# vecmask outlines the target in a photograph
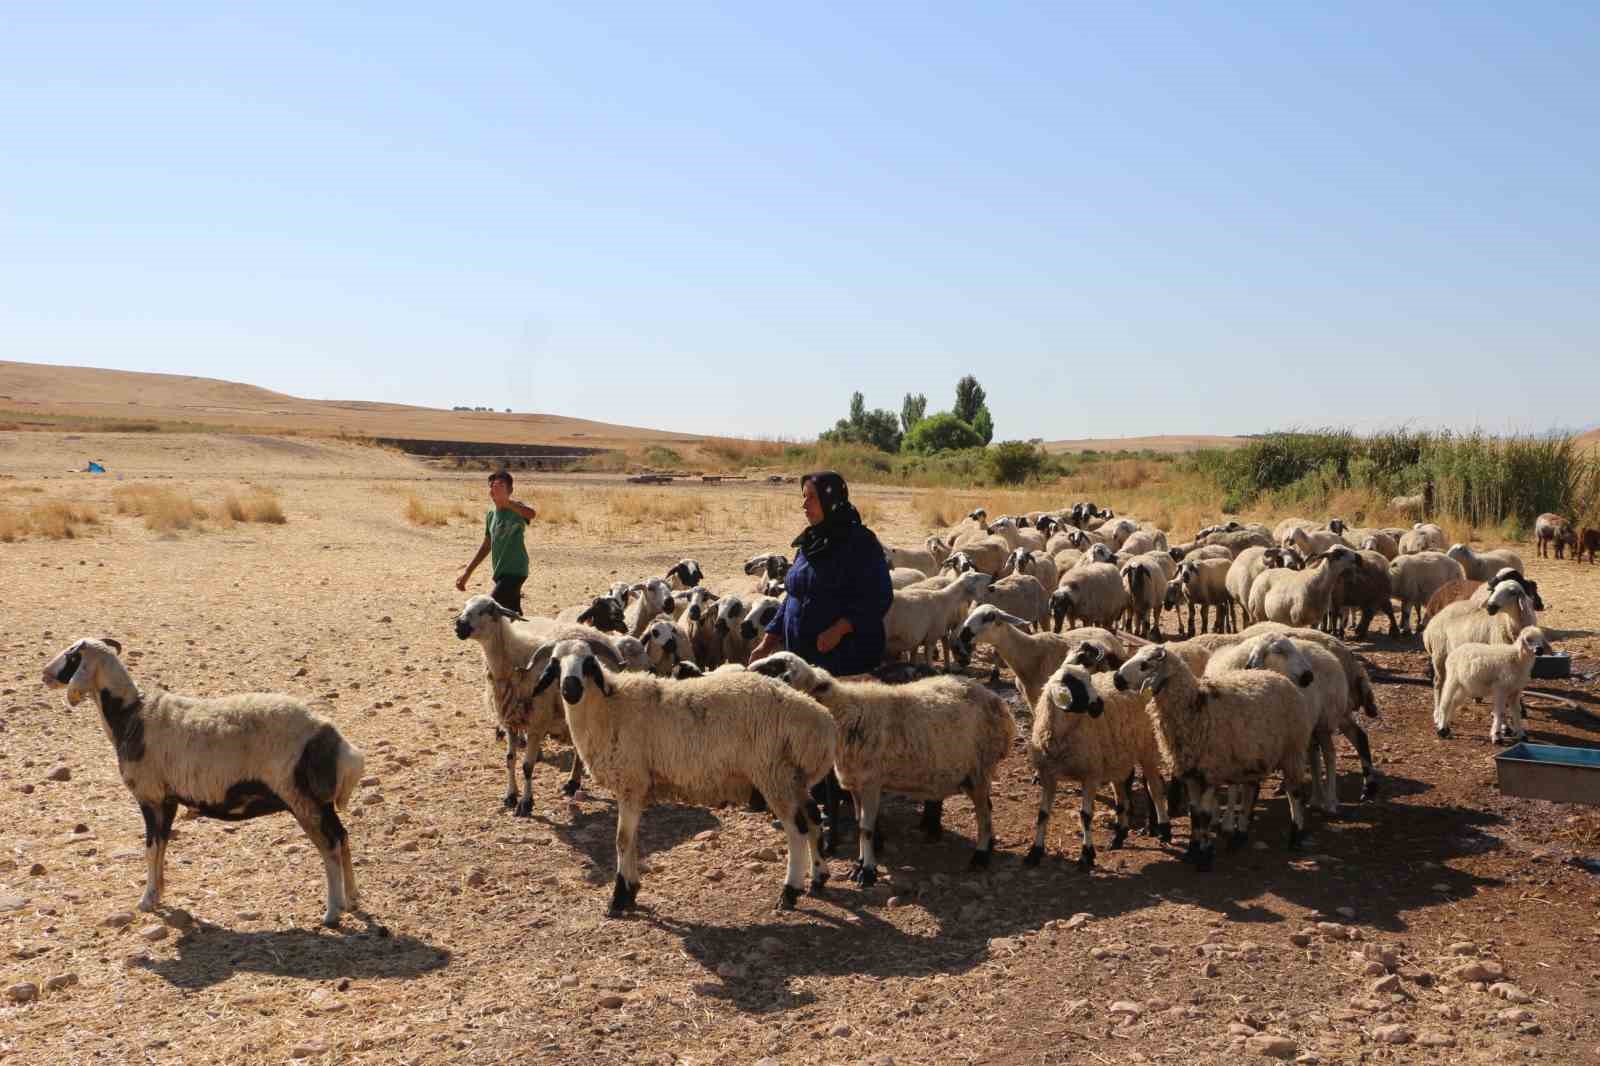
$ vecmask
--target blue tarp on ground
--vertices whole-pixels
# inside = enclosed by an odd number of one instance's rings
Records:
[[[84,471],[91,473],[106,473],[105,468],[97,462],[93,461],[90,461]]]

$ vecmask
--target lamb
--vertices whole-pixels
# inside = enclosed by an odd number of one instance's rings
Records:
[[[685,614],[692,653],[692,661],[708,672],[722,665],[725,659],[723,634],[718,632],[715,604],[719,602],[719,597],[703,585],[691,589],[685,598],[686,602]]]
[[[991,604],[1010,615],[1022,618],[1029,627],[1042,624],[1049,618],[1050,594],[1037,578],[1027,574],[1014,574],[989,585],[978,599],[981,603]]]
[[[630,598],[626,619],[628,635],[641,639],[645,630],[658,615],[673,613],[676,605],[669,585],[662,578],[650,578],[629,587],[628,593]]]
[[[1269,671],[1236,671],[1198,681],[1181,658],[1158,644],[1142,649],[1114,673],[1116,690],[1150,691],[1152,698],[1148,707],[1160,748],[1175,777],[1185,782],[1189,790],[1192,832],[1191,849],[1199,871],[1212,869],[1216,844],[1211,834],[1219,785],[1246,784],[1252,797],[1267,772],[1282,770],[1291,813],[1290,849],[1298,849],[1305,824],[1302,790],[1307,750],[1317,719],[1293,682]]]
[[[945,559],[951,554],[951,548],[937,536],[929,536],[926,541],[924,550],[920,550],[892,547],[885,547],[886,559],[891,568],[905,568],[918,570],[926,574],[936,573]]]
[[[1378,551],[1364,550],[1358,552],[1359,563],[1336,583],[1330,603],[1328,626],[1335,635],[1342,638],[1350,620],[1347,616],[1357,610],[1361,614],[1356,626],[1356,639],[1365,640],[1375,613],[1382,612],[1389,620],[1391,637],[1398,636],[1399,628],[1392,609],[1392,588],[1389,559]]]
[[[1496,587],[1482,606],[1459,602],[1446,607],[1429,621],[1423,635],[1423,643],[1433,669],[1436,713],[1448,675],[1448,656],[1455,648],[1468,643],[1511,644],[1522,630],[1537,624],[1532,603],[1520,586],[1512,582],[1506,582]],[[1438,735],[1448,738],[1447,727]]]
[[[1555,558],[1562,559],[1565,551],[1569,546],[1575,550],[1578,542],[1576,533],[1570,521],[1565,517],[1552,513],[1543,513],[1538,516],[1535,523],[1536,550],[1539,557],[1548,557],[1553,544]]]
[[[813,700],[747,670],[722,671],[700,679],[665,680],[651,676],[607,672],[622,665],[604,649],[582,641],[563,640],[539,645],[525,667],[537,679],[536,693],[557,684],[576,747],[598,783],[614,793],[617,804],[617,874],[607,915],[618,916],[635,905],[641,880],[637,851],[639,821],[646,805],[671,801],[703,805],[749,802],[753,789],[759,791],[782,826],[788,842],[788,867],[778,907],[793,910],[808,872],[813,893],[820,892],[829,874],[821,854],[819,819],[808,816],[809,788],[824,778],[834,758],[836,731],[831,716]]]
[[[1099,647],[1105,660],[1119,666],[1129,653],[1126,643],[1111,631],[1099,628],[1080,628],[1061,633],[1026,633],[1024,620],[1006,613],[991,605],[975,607],[950,642],[959,662],[969,662],[975,645],[980,641],[989,643],[1015,676],[1017,685],[1028,706],[1037,706],[1045,683],[1053,671],[1080,645],[1089,644]]]
[[[1255,621],[1270,620],[1297,626],[1313,627],[1322,623],[1328,612],[1336,582],[1360,565],[1361,557],[1349,547],[1336,546],[1313,558],[1323,560],[1323,566],[1299,572],[1285,568],[1265,571],[1251,584],[1248,617]]]
[[[579,605],[566,608],[558,613],[555,620],[559,622],[586,625],[603,632],[626,633],[628,628],[626,618],[626,604],[624,600],[612,595],[597,596],[587,605]]]
[[[1083,562],[1063,575],[1050,600],[1055,632],[1060,632],[1064,621],[1070,621],[1074,625],[1084,624],[1114,629],[1129,603],[1128,591],[1116,566],[1106,563]]]
[[[678,623],[662,617],[651,623],[646,629],[642,639],[650,661],[650,671],[660,677],[671,677],[678,662],[694,662],[693,641],[687,630]]]
[[[1448,678],[1434,712],[1435,729],[1442,738],[1449,735],[1452,714],[1470,699],[1489,699],[1493,701],[1490,737],[1491,743],[1511,742],[1525,738],[1525,733],[1519,708],[1523,691],[1529,683],[1537,656],[1551,653],[1551,647],[1539,627],[1526,627],[1509,646],[1483,643],[1466,643],[1452,648],[1447,659]]]
[[[1020,527],[1015,519],[1010,517],[1002,517],[988,527],[988,533],[998,536],[1007,541],[1012,550],[1023,548],[1030,550],[1044,550],[1047,538],[1037,530]]]
[[[1040,794],[1034,841],[1023,864],[1036,867],[1044,855],[1049,820],[1060,777],[1082,782],[1079,819],[1082,835],[1079,869],[1092,870],[1096,856],[1092,833],[1093,804],[1102,783],[1113,784],[1117,826],[1110,848],[1120,850],[1128,833],[1132,774],[1136,767],[1142,771],[1155,812],[1158,838],[1170,844],[1171,836],[1159,748],[1143,695],[1118,690],[1110,674],[1092,674],[1078,666],[1064,663],[1049,681],[1035,707],[1033,727],[1026,748],[1039,780]]]
[[[1477,552],[1466,544],[1456,543],[1447,550],[1446,554],[1461,564],[1466,578],[1472,580],[1485,581],[1502,569],[1507,568],[1520,572],[1524,570],[1523,562],[1517,553],[1509,549],[1500,549]]]
[[[99,708],[104,729],[115,750],[119,775],[140,807],[145,829],[147,879],[139,910],[155,911],[164,893],[164,859],[179,804],[204,817],[238,821],[286,811],[292,814],[322,857],[328,887],[323,924],[336,928],[341,912],[359,907],[348,835],[337,811],[347,807],[364,771],[364,754],[345,739],[333,723],[300,700],[281,693],[246,693],[207,698],[184,696],[158,689],[143,693],[119,659],[121,644],[109,638],[77,640],[45,665],[42,681],[50,689],[66,686],[67,701],[75,706],[88,696]]]
[[[1403,553],[1391,563],[1389,570],[1393,597],[1401,601],[1399,633],[1413,632],[1408,623],[1415,610],[1415,630],[1422,630],[1424,607],[1439,588],[1449,582],[1465,580],[1465,573],[1460,563],[1440,552],[1432,551],[1420,551],[1412,553]]]
[[[1234,564],[1233,559],[1214,559],[1185,560],[1179,567],[1174,584],[1188,604],[1187,636],[1193,637],[1196,632],[1195,607],[1200,607],[1200,623],[1209,631],[1227,632],[1234,629],[1233,602],[1227,586],[1227,578]],[[1207,626],[1206,609],[1212,607],[1212,621]]]
[[[911,588],[894,591],[891,606],[885,616],[886,652],[887,656],[912,655],[922,648],[924,662],[931,664],[931,649],[935,643],[945,641],[945,659],[949,661],[948,633],[971,601],[983,595],[991,582],[987,574],[966,573],[942,589]]]
[[[934,678],[897,685],[838,679],[789,652],[781,652],[753,664],[751,671],[779,679],[822,704],[832,716],[836,727],[833,759],[840,785],[854,795],[860,838],[859,862],[849,877],[869,888],[877,879],[874,837],[881,794],[886,790],[924,801],[940,801],[959,792],[967,794],[976,809],[978,829],[972,869],[988,868],[993,852],[991,790],[998,766],[1009,753],[1016,734],[1015,722],[1005,701],[975,681],[951,677]]]
[[[1137,636],[1148,637],[1160,634],[1160,615],[1168,583],[1166,575],[1159,566],[1147,559],[1139,558],[1122,565],[1120,573],[1128,594],[1129,627]]]

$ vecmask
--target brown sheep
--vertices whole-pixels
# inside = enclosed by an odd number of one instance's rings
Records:
[[[1573,555],[1574,561],[1580,561],[1583,553],[1587,552],[1590,564],[1594,564],[1596,552],[1600,552],[1600,530],[1585,526],[1581,533],[1579,543],[1575,546]]]
[[[1569,520],[1563,516],[1552,513],[1542,513],[1536,520],[1535,526],[1536,548],[1539,557],[1548,557],[1552,543],[1556,559],[1564,558],[1564,552],[1569,547],[1577,550],[1578,537]]]

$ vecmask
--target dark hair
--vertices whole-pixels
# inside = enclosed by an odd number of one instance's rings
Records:
[[[513,490],[514,481],[512,475],[508,470],[503,469],[491,473],[488,477],[488,483],[491,485],[498,481],[504,481],[508,493]]]

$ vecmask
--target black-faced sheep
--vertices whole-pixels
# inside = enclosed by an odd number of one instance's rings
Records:
[[[329,721],[292,696],[274,693],[253,693],[204,698],[183,696],[160,690],[143,693],[118,658],[122,646],[109,639],[81,639],[53,658],[44,670],[43,681],[50,689],[66,686],[68,703],[75,705],[88,696],[99,708],[103,727],[114,748],[120,776],[139,805],[145,828],[147,883],[139,908],[149,912],[159,907],[164,888],[164,857],[177,807],[181,805],[205,816],[234,822],[286,811],[291,813],[322,856],[327,884],[326,925],[337,926],[341,912],[359,906],[348,836],[337,811],[347,805],[360,780],[365,758]]]

